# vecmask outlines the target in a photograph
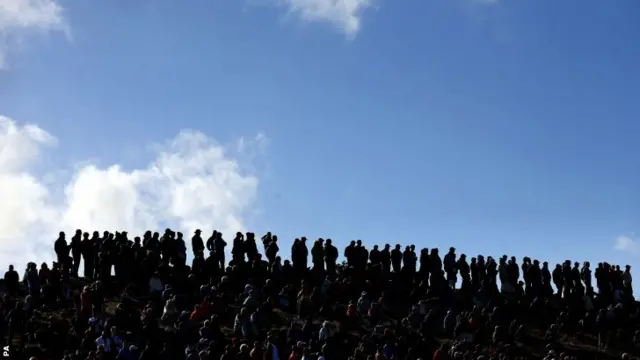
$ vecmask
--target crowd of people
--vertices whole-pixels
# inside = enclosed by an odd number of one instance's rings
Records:
[[[54,245],[57,260],[52,265],[28,263],[22,280],[11,265],[4,277],[5,293],[0,304],[0,335],[5,357],[40,360],[183,360],[418,360],[599,359],[615,358],[632,359],[640,353],[640,306],[634,301],[630,268],[600,262],[593,270],[589,262],[554,264],[524,257],[519,263],[515,257],[467,256],[451,248],[442,257],[438,248],[416,250],[415,246],[388,245],[366,248],[360,240],[351,242],[344,250],[344,261],[338,261],[340,252],[329,239],[318,239],[309,244],[305,237],[295,239],[284,260],[277,235],[269,233],[257,239],[254,233],[237,233],[230,245],[217,230],[205,240],[197,229],[188,247],[182,233],[168,229],[162,234],[149,232],[130,241],[127,232],[84,233],[79,229],[69,241],[62,232]],[[193,260],[187,263],[187,251],[193,251]]]

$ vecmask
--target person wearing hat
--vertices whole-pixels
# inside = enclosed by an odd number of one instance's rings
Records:
[[[200,229],[196,229],[192,238],[192,249],[194,257],[196,257],[198,253],[203,253],[205,248],[205,246],[202,238],[201,237],[201,231]]]

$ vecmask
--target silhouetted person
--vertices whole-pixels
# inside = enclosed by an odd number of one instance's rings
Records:
[[[82,232],[79,228],[75,233],[71,240],[71,244],[70,245],[73,262],[72,273],[74,276],[78,276],[79,269],[81,257],[81,248]]]
[[[195,257],[197,253],[202,252],[204,252],[205,248],[205,245],[202,238],[201,237],[201,231],[202,230],[199,229],[195,230],[194,235],[192,238],[192,251]]]
[[[69,253],[70,248],[65,238],[65,233],[60,231],[58,239],[55,241],[54,248],[56,254],[58,262],[62,264],[66,263],[68,261]]]
[[[273,236],[271,241],[269,245],[267,246],[266,251],[266,255],[269,265],[273,264],[277,255],[279,251],[279,247],[277,243],[277,236]]]
[[[590,268],[590,263],[588,262],[584,262],[583,265],[582,269],[580,271],[581,280],[583,281],[587,289],[592,288],[592,272]]]
[[[307,267],[309,251],[307,247],[306,242],[307,241],[306,237],[301,237],[303,238],[297,239],[292,247],[292,256],[293,266],[296,271],[300,271],[307,272]]]
[[[380,256],[380,262],[385,272],[389,272],[391,269],[391,261],[390,244],[385,244],[385,245],[382,251],[381,249]]]
[[[258,253],[257,245],[255,239],[255,234],[250,232],[248,232],[244,241],[243,248],[246,255],[248,261],[254,261]]]
[[[363,246],[362,241],[363,240],[357,240],[356,245],[354,249],[355,264],[354,264],[360,271],[364,271],[365,268],[369,257],[369,253],[365,246]]]
[[[550,271],[548,266],[548,262],[543,262],[543,266],[541,270],[542,283],[542,287],[543,295],[545,296],[549,296],[553,294],[552,281],[552,275]]]
[[[324,268],[325,270],[323,239],[319,239],[315,241],[311,251],[313,267],[314,271],[319,272],[324,272]]]
[[[41,286],[41,282],[37,267],[35,263],[29,263],[25,272],[24,280],[26,283],[28,288],[28,292],[32,297],[37,298],[39,297]]]
[[[14,269],[14,265],[9,265],[9,269],[4,276],[5,284],[7,293],[11,296],[17,296],[19,289],[19,275]]]
[[[633,296],[632,276],[630,270],[631,270],[631,266],[626,264],[625,269],[625,270],[621,275],[623,282],[623,288],[628,292],[629,296]]]
[[[261,240],[263,245],[263,248],[266,252],[266,250],[268,246],[271,242],[272,240],[272,236],[273,236],[271,232],[267,232],[266,234],[262,236]]]
[[[456,267],[460,273],[462,279],[462,283],[461,288],[466,290],[471,284],[470,269],[469,265],[466,260],[466,255],[462,253],[456,263]]]
[[[218,232],[214,241],[214,250],[219,263],[219,268],[224,270],[225,266],[225,249],[227,245],[226,241],[223,238],[223,234],[220,232]]]
[[[324,252],[324,257],[326,265],[326,270],[329,274],[333,275],[335,274],[336,264],[338,256],[338,251],[336,247],[332,243],[332,239],[326,239],[325,243]]]
[[[214,251],[215,247],[215,239],[217,238],[217,234],[218,234],[217,230],[213,230],[212,234],[208,239],[206,243],[206,247],[208,251]]]
[[[392,268],[395,273],[400,273],[401,269],[402,259],[402,253],[400,244],[396,244],[395,248],[391,251],[391,258]]]
[[[451,247],[448,252],[445,256],[443,262],[444,268],[447,278],[448,285],[452,288],[455,288],[456,280],[456,259],[455,248]]]
[[[381,256],[380,251],[378,245],[374,245],[372,249],[369,253],[369,261],[373,267],[374,266],[379,265],[381,261]]]
[[[352,240],[349,245],[345,247],[344,254],[348,266],[354,266],[354,259],[355,261],[354,250],[356,245],[356,241]]]
[[[232,261],[234,265],[241,264],[245,262],[244,236],[242,233],[238,232],[235,237],[232,243]],[[253,261],[250,258],[249,261]]]
[[[556,287],[557,291],[557,295],[560,296],[563,294],[564,284],[562,269],[562,267],[560,264],[556,264],[556,266],[552,273],[552,279]]]
[[[173,265],[180,267],[185,266],[186,262],[187,252],[186,244],[184,240],[182,232],[177,232],[177,236],[174,241],[174,248]]]
[[[536,298],[540,293],[542,282],[542,276],[539,261],[536,259],[534,259],[532,264],[529,267],[527,271],[528,273],[528,278],[530,283],[531,289],[531,295]]]
[[[92,279],[93,278],[96,260],[97,255],[96,240],[99,236],[99,232],[94,232],[93,236],[90,240],[88,232],[83,234],[83,238],[80,245],[82,255],[84,263],[84,277],[88,279]]]
[[[411,250],[410,246],[406,246],[405,249],[402,254],[403,267],[402,268],[405,274],[410,275],[411,273],[411,269],[413,265],[412,260],[413,262],[413,254]]]

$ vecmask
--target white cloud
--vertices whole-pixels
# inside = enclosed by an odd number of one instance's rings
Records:
[[[640,253],[640,240],[627,236],[621,235],[616,238],[615,246],[615,250],[625,252],[636,254],[636,253]]]
[[[131,236],[140,236],[147,229],[160,231],[166,227],[182,231],[188,240],[195,228],[201,228],[206,235],[215,227],[231,238],[236,231],[245,231],[245,218],[253,206],[257,194],[258,178],[242,171],[244,164],[223,147],[202,133],[194,131],[182,131],[173,139],[156,147],[156,157],[147,166],[127,171],[117,164],[104,168],[88,162],[79,167],[68,169],[71,174],[67,182],[57,184],[35,174],[34,166],[55,148],[56,138],[34,125],[21,125],[6,117],[0,116],[0,223],[0,264],[12,263],[21,268],[30,260],[49,261],[53,259],[53,242],[60,230],[72,232],[78,227],[88,232],[110,230],[128,230]],[[242,147],[260,148],[267,142],[263,134],[252,139],[242,138]]]
[[[360,30],[362,13],[367,9],[372,6],[372,0],[276,0],[282,5],[286,6],[290,12],[299,14],[304,20],[329,22],[340,28],[347,36],[352,37]]]
[[[8,47],[21,40],[23,36],[28,35],[34,32],[42,32],[47,33],[55,30],[68,31],[64,17],[64,10],[57,0],[0,0],[0,68],[7,67],[6,58]]]

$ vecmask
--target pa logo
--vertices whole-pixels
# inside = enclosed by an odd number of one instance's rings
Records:
[[[3,349],[3,358],[9,358],[10,356],[10,347],[8,346],[4,346]]]

